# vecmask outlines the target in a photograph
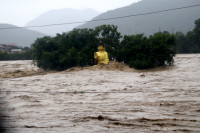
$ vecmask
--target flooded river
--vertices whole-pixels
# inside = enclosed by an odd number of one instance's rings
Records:
[[[177,55],[175,59],[175,64],[171,67],[162,67],[154,69],[139,71],[125,67],[121,67],[114,69],[99,68],[95,69],[91,67],[84,69],[77,68],[61,72],[45,72],[33,66],[31,61],[4,61],[0,62],[0,91],[1,105],[0,109],[2,113],[3,128],[1,130],[6,129],[7,132],[22,133],[31,133],[40,132],[44,133],[65,132],[75,133],[79,132],[92,133],[116,132],[125,133],[135,132],[136,133],[173,132],[177,133],[188,132],[200,132],[200,54],[191,54],[189,55]]]

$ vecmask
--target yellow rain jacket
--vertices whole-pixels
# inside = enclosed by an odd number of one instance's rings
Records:
[[[109,60],[108,55],[108,53],[104,51],[97,51],[99,52],[95,52],[94,55],[95,60],[97,60],[97,65],[102,64],[108,64]]]

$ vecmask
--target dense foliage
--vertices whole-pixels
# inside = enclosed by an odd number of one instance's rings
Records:
[[[0,52],[0,61],[9,60],[32,60],[32,50],[30,48],[26,47],[22,49],[24,51],[17,53],[12,53],[4,52]]]
[[[177,53],[199,53],[200,51],[200,19],[199,19],[195,21],[195,28],[191,31],[189,31],[185,36],[184,34],[180,32],[176,33],[176,44],[177,42],[176,49]]]
[[[175,44],[175,37],[169,33],[168,32],[164,32],[162,33],[160,32],[153,35],[148,38],[141,34],[129,36],[124,36],[124,40],[122,42],[118,51],[118,53],[117,60],[125,63],[132,67],[140,69],[150,68],[160,66],[171,65],[173,62],[173,57],[175,56],[175,52],[173,51],[173,47]]]
[[[44,37],[36,40],[34,44],[32,45],[33,49],[33,57],[35,62],[40,68],[47,69],[64,70],[72,67],[79,66],[86,66],[94,64],[93,56],[95,51],[96,51],[97,45],[100,41],[105,43],[106,50],[109,54],[109,60],[115,60],[126,63],[132,67],[140,69],[153,67],[167,65],[171,65],[173,62],[173,58],[175,54],[171,47],[175,44],[175,39],[173,35],[172,35],[167,32],[162,33],[158,33],[148,38],[143,35],[124,36],[123,40],[120,44],[121,34],[117,31],[117,27],[112,25],[103,25],[92,29],[75,29],[68,33],[59,34],[55,37]]]

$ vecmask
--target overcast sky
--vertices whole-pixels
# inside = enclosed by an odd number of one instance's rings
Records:
[[[90,8],[94,9],[99,12],[103,12],[114,9],[132,4],[132,3],[140,1],[141,0],[0,0],[0,23],[6,23],[13,24],[19,26],[23,26],[29,21],[43,13],[49,10],[54,9],[70,8],[75,9],[85,9]]]

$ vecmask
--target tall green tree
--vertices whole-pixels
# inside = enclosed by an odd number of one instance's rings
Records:
[[[97,35],[98,41],[100,41],[104,43],[106,48],[106,50],[109,54],[109,57],[111,60],[116,59],[117,54],[116,52],[119,47],[120,41],[121,37],[122,39],[121,33],[119,33],[117,29],[118,29],[118,27],[113,25],[101,25],[103,26],[96,27],[95,30],[98,34]]]

